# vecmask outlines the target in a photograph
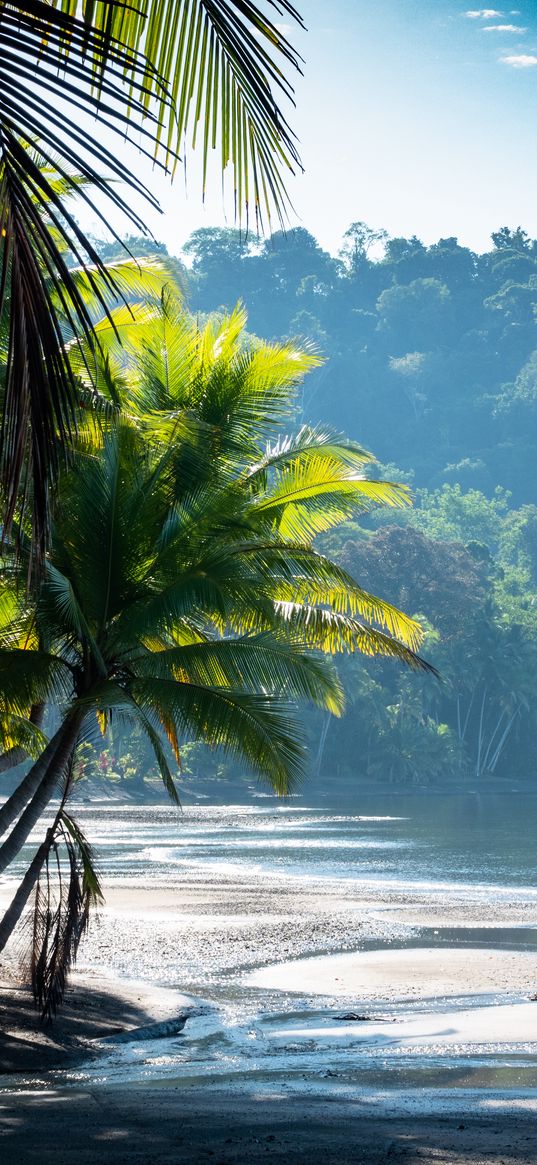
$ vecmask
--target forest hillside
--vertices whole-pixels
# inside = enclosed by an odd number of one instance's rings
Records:
[[[347,660],[342,668],[349,696],[347,715],[340,721],[311,719],[312,768],[345,782],[349,777],[423,784],[532,778],[536,760],[537,714],[533,693],[537,645],[537,243],[521,228],[501,228],[492,235],[490,251],[477,255],[449,236],[428,247],[417,238],[393,238],[358,221],[349,227],[338,256],[327,254],[308,231],[299,227],[261,241],[233,229],[201,228],[192,234],[181,255],[190,308],[203,314],[245,303],[251,332],[265,338],[299,337],[322,353],[325,363],[306,378],[297,420],[330,425],[371,449],[379,459],[378,475],[410,483],[416,504],[412,512],[380,514],[333,536],[329,548],[364,585],[421,618],[428,628],[425,654],[441,672],[441,681],[409,674],[391,662]],[[205,764],[193,746],[193,773]],[[132,249],[144,249],[143,240],[130,239]],[[224,774],[215,757],[214,773]]]

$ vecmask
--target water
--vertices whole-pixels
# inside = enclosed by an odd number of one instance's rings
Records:
[[[311,804],[299,797],[282,804],[261,795],[247,806],[192,805],[179,812],[168,807],[80,805],[76,817],[95,846],[109,889],[109,903],[81,951],[81,964],[188,991],[200,1012],[178,1037],[104,1051],[100,1059],[69,1078],[97,1083],[116,1080],[242,1082],[281,1079],[317,1087],[324,1081],[344,1089],[360,1082],[416,1080],[452,1086],[536,1087],[537,1015],[522,1040],[445,1038],[457,1020],[453,1009],[505,1003],[504,982],[484,996],[471,996],[462,975],[459,998],[400,1001],[393,992],[374,1002],[301,990],[299,986],[255,985],[258,969],[326,953],[410,948],[503,949],[510,960],[532,953],[537,947],[537,883],[535,872],[537,796],[514,792],[494,795],[475,793],[446,795],[385,792],[355,796],[351,803]],[[512,1000],[528,999],[527,983],[518,988],[519,964],[508,963]],[[345,1023],[340,1017],[352,1004],[372,1019]],[[432,1039],[422,1037],[433,1016]]]
[[[76,812],[100,853],[103,869],[112,876],[166,876],[173,865],[221,869],[231,865],[244,871],[285,873],[297,877],[377,880],[391,878],[408,886],[421,882],[462,882],[507,888],[535,886],[536,858],[537,797],[514,790],[512,794],[418,795],[410,793],[356,794],[347,810],[329,811],[323,806],[312,807],[295,798],[282,804],[261,796],[254,805],[226,806],[188,806],[181,811],[165,807],[130,806],[118,809],[115,805],[80,806]]]

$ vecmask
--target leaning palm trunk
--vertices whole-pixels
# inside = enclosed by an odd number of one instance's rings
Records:
[[[33,795],[7,839],[0,847],[0,873],[3,873],[19,853],[37,822],[49,803],[62,779],[65,775],[75,750],[84,713],[78,710],[68,716],[43,754],[30,771],[28,778],[34,777],[36,787]],[[49,753],[46,764],[44,757]]]
[[[20,919],[39,877],[54,837],[54,826],[47,831],[45,840],[39,847],[19,886],[11,903],[0,922],[0,952],[4,949]]]
[[[11,824],[21,816],[25,807],[36,792],[49,769],[60,743],[64,726],[62,725],[47,744],[41,755],[36,761],[0,810],[0,837],[4,835]]]

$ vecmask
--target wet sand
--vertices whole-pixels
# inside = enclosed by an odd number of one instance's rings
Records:
[[[455,1109],[447,1099],[443,1108],[437,1096],[422,1095],[418,1113],[408,1095],[359,1094],[345,1099],[287,1093],[281,1086],[242,1094],[221,1088],[139,1088],[76,1090],[67,1095],[50,1092],[0,1096],[0,1151],[5,1165],[100,1165],[201,1165],[202,1161],[222,1165],[254,1165],[265,1161],[288,1165],[307,1165],[319,1159],[331,1165],[388,1165],[433,1162],[445,1165],[534,1165],[537,1158],[536,1129],[537,1101],[523,1098],[507,1106],[503,1097],[489,1096],[485,1102],[471,1092],[458,1096]]]
[[[100,1041],[157,1022],[164,1021],[191,1008],[192,1000],[176,991],[133,981],[119,980],[103,973],[83,974],[73,972],[63,1007],[52,1023],[42,1023],[36,1011],[30,989],[22,985],[13,962],[0,965],[0,1090],[2,1086],[2,1076],[12,1078],[18,1074],[25,1078],[40,1077],[43,1084],[43,1074],[50,1071],[68,1069],[99,1054]]]
[[[291,961],[255,971],[246,978],[249,985],[306,993],[388,1001],[429,1000],[466,996],[500,994],[521,996],[535,993],[537,986],[537,951],[517,951],[469,946],[458,948],[449,947],[390,949],[379,951],[364,951]],[[534,1036],[537,1040],[537,1003],[534,1009]]]

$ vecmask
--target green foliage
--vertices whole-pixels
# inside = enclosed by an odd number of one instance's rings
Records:
[[[510,494],[497,486],[491,499],[487,498],[481,491],[473,489],[465,492],[459,484],[447,485],[436,491],[418,490],[418,505],[412,517],[412,524],[433,539],[450,540],[464,543],[475,542],[482,544],[492,556],[499,551],[503,522],[509,511]]]
[[[109,724],[133,722],[148,740],[166,788],[175,797],[171,758],[162,740],[167,739],[178,764],[183,740],[203,740],[270,781],[277,792],[285,792],[304,770],[305,751],[294,710],[298,701],[309,702],[337,716],[343,711],[343,691],[328,655],[338,652],[390,655],[423,668],[415,652],[422,638],[419,626],[396,608],[356,585],[349,573],[313,548],[314,536],[374,507],[405,508],[410,500],[406,487],[364,476],[371,455],[327,429],[302,427],[286,437],[281,435],[303,376],[319,359],[293,344],[263,344],[247,337],[243,310],[200,327],[169,288],[132,307],[131,321],[123,324],[123,308],[112,310],[124,330],[121,345],[106,316],[100,336],[112,411],[84,430],[81,417],[79,456],[63,474],[44,575],[36,589],[32,642],[0,652],[6,712],[20,715],[37,700],[54,700],[86,722],[96,716],[103,732]],[[6,561],[5,587],[8,594],[10,577]]]
[[[407,482],[415,492],[413,510],[378,511],[321,534],[318,544],[370,589],[419,617],[428,629],[425,652],[441,673],[442,682],[390,672],[380,660],[365,665],[346,660],[342,674],[350,694],[347,714],[325,735],[320,716],[311,729],[313,741],[322,741],[320,773],[332,768],[352,778],[361,773],[410,781],[488,779],[493,775],[529,777],[534,769],[537,724],[532,695],[537,659],[537,245],[521,227],[494,232],[490,252],[478,256],[448,237],[429,247],[415,237],[390,239],[359,221],[348,229],[339,259],[331,259],[305,231],[296,237],[284,260],[272,261],[270,242],[241,251],[240,266],[230,264],[216,232],[204,231],[204,246],[211,249],[211,273],[200,252],[190,280],[192,303],[208,309],[216,286],[232,300],[242,295],[258,334],[302,332],[320,342],[325,363],[307,379],[300,416],[357,432],[387,463],[371,471],[381,479]]]
[[[44,0],[36,5],[12,0],[0,8],[0,334],[2,374],[2,422],[0,434],[0,477],[3,531],[11,530],[19,508],[32,509],[31,527],[35,564],[41,569],[47,544],[51,490],[75,440],[78,383],[66,351],[66,339],[98,350],[92,312],[73,268],[81,270],[100,314],[122,296],[121,281],[116,280],[73,210],[73,199],[93,214],[119,243],[113,221],[118,211],[133,231],[146,232],[142,206],[159,207],[155,198],[121,154],[104,143],[114,133],[171,176],[187,150],[197,146],[201,154],[202,192],[206,191],[209,156],[217,154],[223,182],[232,171],[234,207],[239,220],[254,214],[257,227],[274,212],[283,226],[288,205],[286,178],[300,164],[296,140],[283,111],[294,98],[290,72],[299,69],[299,56],[279,25],[270,19],[271,7],[301,26],[301,18],[289,0],[266,6],[240,0],[105,0]],[[86,369],[93,391],[99,392],[89,360]]]
[[[203,229],[203,247],[194,235],[190,255],[195,255],[189,287],[194,308],[232,307],[239,298],[246,302],[253,331],[264,336],[301,333],[321,343],[326,363],[309,378],[303,394],[303,416],[313,423],[320,421],[354,432],[387,463],[395,459],[404,472],[414,471],[416,486],[431,491],[448,482],[492,496],[497,484],[510,493],[514,506],[537,502],[534,466],[537,455],[537,398],[533,363],[537,340],[534,308],[537,303],[537,246],[519,229],[497,231],[491,251],[478,256],[449,237],[427,247],[418,238],[381,239],[383,233],[356,222],[349,230],[342,261],[325,253],[306,230],[292,232],[285,250],[278,233],[272,240],[245,243],[238,232]]]

